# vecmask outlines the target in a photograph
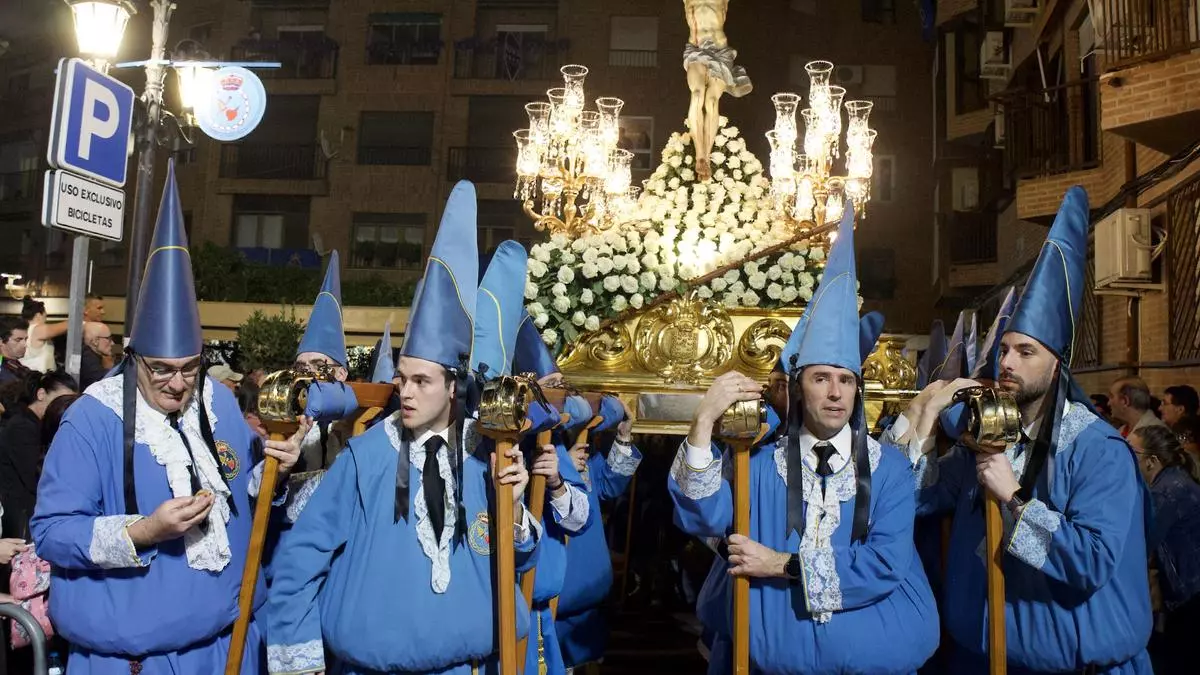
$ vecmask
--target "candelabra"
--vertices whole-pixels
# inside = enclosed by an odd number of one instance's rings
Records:
[[[872,148],[877,132],[867,126],[873,103],[859,100],[844,102],[845,88],[829,83],[835,65],[826,61],[813,61],[805,66],[810,81],[809,106],[800,111],[805,126],[801,153],[796,153],[799,138],[796,114],[802,97],[794,93],[779,93],[772,97],[776,112],[775,128],[766,133],[771,151],[770,162],[771,194],[776,212],[801,230],[815,228],[841,219],[848,202],[858,218],[862,217],[869,198],[873,163]],[[844,174],[834,175],[834,162],[840,158],[840,139],[843,128],[842,107],[846,111]]]
[[[534,221],[535,229],[577,236],[605,229],[620,220],[624,211],[636,200],[639,189],[630,187],[632,152],[618,147],[620,111],[625,103],[619,98],[603,97],[596,99],[596,110],[585,110],[584,81],[589,70],[580,64],[561,67],[565,85],[547,90],[548,101],[529,102],[525,107],[530,127],[513,132],[518,149],[516,167],[517,181],[514,197],[522,202],[525,213]]]

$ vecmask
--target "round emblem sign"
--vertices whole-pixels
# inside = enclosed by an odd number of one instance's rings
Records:
[[[228,142],[243,138],[256,128],[261,121],[265,112],[266,102],[265,90],[259,78],[246,68],[235,66],[226,66],[212,74],[208,91],[200,93],[195,110],[198,125],[204,133],[215,140]]]

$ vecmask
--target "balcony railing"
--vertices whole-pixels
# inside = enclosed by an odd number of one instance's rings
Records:
[[[224,144],[221,149],[220,177],[242,179],[275,179],[308,180],[325,178],[326,162],[320,146],[308,144],[248,144]]]
[[[1097,12],[1100,23],[1096,28],[1096,51],[1104,56],[1106,69],[1111,71],[1130,66],[1140,62],[1162,58],[1200,46],[1200,0],[1097,0],[1096,5],[1104,11]]]
[[[1169,285],[1169,309],[1170,355],[1173,360],[1200,359],[1200,274],[1196,261],[1196,251],[1200,241],[1200,221],[1195,217],[1200,210],[1200,176],[1175,188],[1168,197],[1167,206],[1167,258]]]
[[[238,249],[249,262],[275,266],[289,266],[320,269],[321,264],[321,256],[317,251],[309,249],[275,248],[258,247],[243,247]]]
[[[521,38],[502,37],[483,40],[476,38],[461,41],[455,44],[455,77],[461,79],[550,80],[560,77],[559,68],[566,63],[566,57],[569,50],[569,42],[565,40],[556,41],[530,37]]]
[[[452,181],[463,179],[485,183],[514,183],[515,179],[516,147],[450,147],[447,165],[447,180]]]
[[[0,173],[0,204],[19,202],[34,198],[41,199],[41,185],[43,172],[36,170],[7,173]]]
[[[329,79],[335,77],[339,50],[338,44],[331,39],[322,36],[311,38],[307,37],[290,40],[258,41],[244,41],[232,48],[231,52],[233,61],[279,61],[282,65],[279,69],[267,68],[256,69],[255,73],[262,79]]]
[[[390,146],[358,146],[357,163],[361,165],[389,165],[412,166],[427,166],[431,164],[432,156],[432,149],[427,146],[412,147]]]
[[[1003,107],[1007,169],[1018,178],[1039,177],[1097,167],[1103,157],[1099,119],[1099,87],[1096,79],[1088,79],[1040,90],[1008,92],[997,97],[997,103]]]
[[[995,214],[979,212],[954,212],[949,220],[950,260],[951,264],[974,264],[995,262],[997,258],[997,219]]]
[[[609,66],[618,67],[654,68],[658,66],[658,51],[636,50],[609,50]]]

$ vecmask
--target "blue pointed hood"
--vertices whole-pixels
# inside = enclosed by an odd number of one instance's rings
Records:
[[[395,373],[395,365],[392,358],[392,346],[389,321],[385,325],[384,331],[379,343],[371,381],[375,383],[391,383]]]
[[[164,190],[144,272],[140,294],[130,336],[130,349],[143,356],[170,359],[196,356],[202,353],[202,332],[194,284],[194,280],[174,166],[173,159],[168,165]]]
[[[861,361],[865,362],[874,349],[883,329],[885,318],[881,312],[873,311],[862,316],[859,323],[859,338]]]
[[[569,419],[563,424],[564,428],[573,430],[590,421],[593,417],[593,412],[591,407],[587,400],[583,397],[578,395],[571,395],[567,397],[563,407],[563,412],[568,415]]]
[[[947,357],[948,351],[947,340],[943,324],[940,320],[936,320],[932,323],[929,338],[929,345],[918,361],[917,389],[923,389],[932,381],[937,380],[937,373]]]
[[[343,367],[348,363],[346,351],[342,315],[341,290],[338,253],[335,249],[331,254],[322,286],[314,302],[303,336],[297,349],[297,355],[308,352],[320,353],[328,357]]]
[[[1037,340],[1068,366],[1082,307],[1087,259],[1089,209],[1087,193],[1076,185],[1068,190],[1005,331],[1025,334]]]
[[[967,355],[966,342],[968,338],[966,323],[966,312],[959,313],[954,330],[950,338],[946,357],[941,367],[936,372],[934,379],[949,381],[961,377],[968,377],[970,373],[969,362]]]
[[[829,365],[847,369],[861,376],[861,357],[859,339],[859,327],[856,268],[854,246],[853,209],[847,209],[840,224],[837,238],[831,248],[821,281],[805,311],[809,318],[794,361],[795,369],[813,365]],[[788,362],[789,370],[794,364]]]
[[[525,311],[518,331],[517,342],[513,359],[513,373],[534,373],[539,379],[551,374],[559,372],[556,362],[543,341],[531,316]]]
[[[979,356],[971,375],[974,379],[982,379],[996,380],[998,375],[1000,342],[1015,306],[1015,287],[1010,287],[985,338],[979,350]]]
[[[524,247],[513,241],[503,241],[496,250],[489,263],[478,290],[474,327],[474,342],[470,362],[471,369],[484,374],[486,379],[512,374],[512,367],[518,332],[524,310],[524,288],[526,275],[527,255]]]
[[[478,270],[477,243],[477,208],[475,188],[470,182],[460,181],[453,189],[447,202],[418,292],[413,301],[402,355],[430,361],[451,368],[458,368],[468,361],[472,352],[473,327],[476,305]]]

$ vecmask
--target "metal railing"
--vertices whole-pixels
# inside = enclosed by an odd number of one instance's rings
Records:
[[[357,152],[357,164],[362,165],[391,165],[414,166],[427,166],[431,164],[432,158],[432,150],[429,146],[419,147],[377,146],[359,146]]]
[[[609,66],[620,67],[653,68],[658,66],[658,51],[636,50],[609,50]]]
[[[1169,195],[1167,201],[1167,260],[1169,283],[1169,309],[1170,355],[1172,360],[1200,359],[1200,270],[1197,265],[1196,251],[1200,243],[1200,221],[1195,217],[1200,210],[1200,176],[1176,187]]]
[[[1097,79],[1087,79],[1039,90],[1010,91],[995,98],[1004,109],[1006,168],[1018,178],[1032,178],[1097,167],[1102,159],[1099,86]]]
[[[0,203],[22,201],[41,197],[41,186],[43,171],[35,170],[6,173],[0,173]]]
[[[455,45],[454,77],[460,79],[551,80],[560,77],[559,68],[566,63],[567,49],[564,43],[545,40],[528,39],[520,42],[493,38],[482,41],[475,39],[464,41]]]
[[[367,65],[404,65],[427,66],[437,65],[441,57],[443,42],[399,42],[383,41],[367,45]]]
[[[337,43],[327,37],[322,40],[306,39],[250,42],[245,41],[232,48],[231,52],[233,61],[277,61],[281,63],[281,68],[261,68],[254,71],[261,79],[328,79],[335,78],[339,51]]]
[[[326,161],[319,145],[309,144],[247,144],[224,144],[221,148],[220,177],[242,179],[280,179],[303,180],[325,178]]]
[[[1163,58],[1200,46],[1200,0],[1096,0],[1095,5],[1103,11],[1098,13],[1099,23],[1096,27],[1096,51],[1104,57],[1106,70],[1112,71],[1131,66],[1141,62]]]
[[[995,262],[997,258],[997,217],[994,213],[972,212],[954,212],[949,220],[950,258],[951,264],[974,264]]]
[[[1073,345],[1070,366],[1076,368],[1100,366],[1101,362],[1101,333],[1102,329],[1101,310],[1102,305],[1095,291],[1095,245],[1093,240],[1089,245],[1088,258],[1085,267],[1085,276],[1080,317]]]
[[[447,168],[447,181],[453,181],[462,179],[486,183],[515,183],[516,147],[512,147],[453,147],[449,149]]]

